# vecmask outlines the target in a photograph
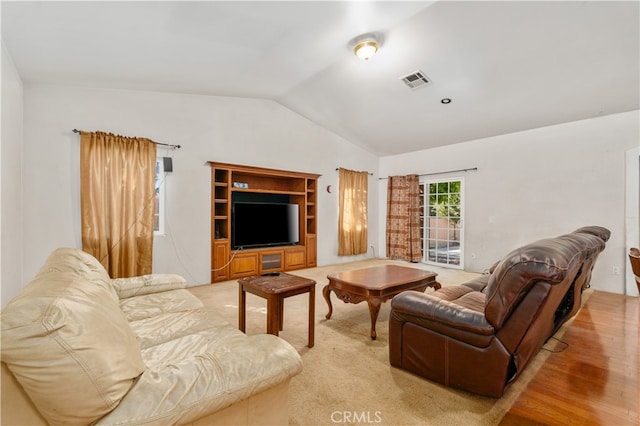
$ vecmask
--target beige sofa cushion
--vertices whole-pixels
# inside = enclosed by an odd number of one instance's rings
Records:
[[[135,321],[147,318],[152,318],[165,313],[187,311],[201,308],[203,305],[200,300],[185,289],[179,289],[165,292],[150,294],[123,299],[119,302],[119,307],[129,322]]]
[[[35,279],[13,300],[1,311],[1,352],[2,358],[43,416],[52,424],[89,424],[112,410],[129,390],[135,380],[145,369],[139,345],[114,297],[114,292],[100,282],[89,281],[76,272],[55,268],[49,269],[43,268]]]
[[[190,424],[205,416],[223,409],[283,383],[302,371],[302,359],[293,347],[277,337],[269,334],[247,336],[237,331],[221,341],[217,341],[217,330],[203,330],[195,334],[185,336],[153,347],[152,351],[157,358],[149,362],[149,367],[135,383],[116,409],[98,421],[95,425],[134,425],[138,426]]]
[[[186,280],[181,276],[174,274],[151,274],[147,275],[127,278],[117,278],[111,280],[111,285],[117,293],[120,299],[168,291],[178,289],[182,289],[187,287]]]
[[[119,297],[113,285],[112,281],[104,267],[95,257],[79,249],[71,248],[58,248],[50,254],[36,276],[41,277],[47,274],[59,272],[68,273],[67,278],[78,277],[82,277],[101,287],[110,294],[114,301],[118,301]]]

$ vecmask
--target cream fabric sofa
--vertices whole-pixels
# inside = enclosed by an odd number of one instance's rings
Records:
[[[78,249],[58,249],[51,254],[32,282],[1,311],[2,392],[1,419],[3,425],[58,424],[137,425],[200,424],[288,424],[288,386],[290,379],[302,370],[301,356],[287,342],[273,335],[246,336],[211,309],[204,308],[201,302],[187,290],[185,280],[178,275],[160,274],[124,279],[110,279],[104,268],[94,257]]]

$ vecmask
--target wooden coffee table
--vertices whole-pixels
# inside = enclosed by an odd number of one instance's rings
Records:
[[[293,296],[309,292],[308,347],[312,348],[314,344],[315,291],[316,281],[282,272],[275,275],[267,275],[242,278],[238,281],[239,285],[239,329],[245,333],[246,321],[246,291],[267,300],[267,333],[278,336],[279,332],[283,329],[284,299]]]
[[[377,337],[375,327],[381,304],[403,291],[414,290],[423,292],[428,287],[432,287],[437,290],[442,287],[436,280],[436,273],[419,269],[394,265],[384,265],[328,275],[329,284],[323,288],[323,295],[328,305],[329,311],[325,319],[330,319],[332,315],[332,304],[330,298],[331,290],[344,302],[356,304],[366,300],[368,304],[371,318],[371,329],[370,336],[373,341]]]

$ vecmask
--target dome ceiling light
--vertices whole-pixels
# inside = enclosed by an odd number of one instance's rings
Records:
[[[348,44],[353,48],[353,52],[359,59],[368,60],[376,54],[382,45],[383,33],[365,33],[352,39]]]
[[[361,59],[368,60],[376,53],[379,48],[379,44],[374,40],[365,40],[358,43],[354,48],[354,54]]]

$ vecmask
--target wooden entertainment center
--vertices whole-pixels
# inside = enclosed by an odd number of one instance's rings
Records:
[[[280,272],[316,266],[317,200],[317,179],[321,175],[214,162],[209,162],[212,170],[211,233],[211,282],[218,282],[272,272]],[[299,243],[292,245],[244,249],[235,250],[232,246],[232,208],[234,202],[247,199],[256,200],[283,201],[298,205],[299,213]]]

